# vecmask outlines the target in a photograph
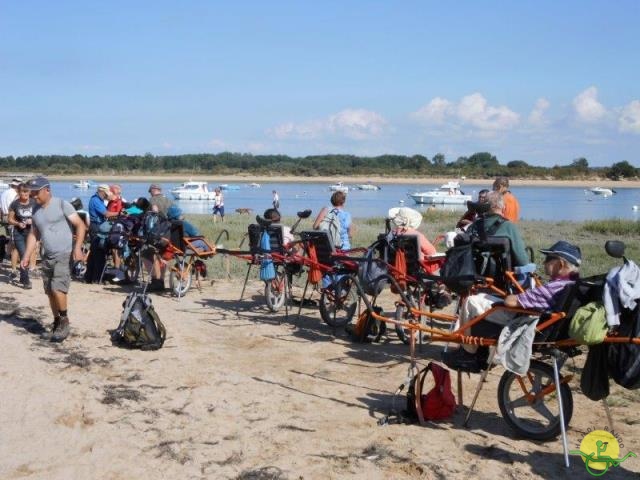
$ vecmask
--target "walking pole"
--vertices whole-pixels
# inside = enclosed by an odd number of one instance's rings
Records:
[[[566,469],[570,467],[567,436],[564,418],[564,412],[562,400],[560,386],[561,388],[559,373],[557,357],[555,353],[553,356],[554,378],[555,383],[556,387],[556,394],[558,399],[559,409],[560,423],[562,436],[563,446],[565,465]]]
[[[496,352],[496,347],[491,345],[489,356],[487,362],[487,367],[482,373],[473,398],[463,424],[464,428],[467,426],[471,415],[474,409],[475,404],[479,396],[481,390],[488,374]]]

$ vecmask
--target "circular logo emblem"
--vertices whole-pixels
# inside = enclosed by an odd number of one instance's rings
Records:
[[[617,459],[619,457],[620,449],[618,441],[612,433],[604,430],[594,430],[586,435],[583,439],[580,445],[580,451],[589,454],[593,453],[595,458],[601,455],[605,455],[613,459]],[[606,462],[597,462],[589,461],[588,465],[589,469],[601,471],[609,469]],[[586,464],[586,460],[583,456],[583,460]]]

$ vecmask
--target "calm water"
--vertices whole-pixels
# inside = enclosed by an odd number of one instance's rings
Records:
[[[521,203],[522,219],[562,220],[581,220],[611,218],[640,219],[640,212],[632,209],[635,204],[640,210],[640,189],[620,188],[613,197],[606,198],[587,193],[582,188],[566,187],[517,187],[513,191]],[[326,183],[263,183],[261,188],[252,188],[245,184],[238,183],[239,190],[225,191],[225,207],[228,213],[234,213],[236,208],[251,208],[258,213],[271,206],[272,190],[277,190],[280,196],[281,209],[285,215],[293,215],[300,210],[310,207],[315,213],[329,203],[330,192]],[[407,192],[418,190],[422,191],[436,188],[440,185],[422,183],[413,185],[383,185],[380,191],[349,191],[347,198],[347,209],[355,217],[383,217],[389,208],[400,205],[401,200],[407,206],[414,206],[414,202],[406,196]],[[86,204],[96,189],[80,190],[73,187],[73,182],[53,182],[53,194],[68,199],[78,196]],[[131,182],[121,182],[125,199],[134,199],[140,196],[147,196],[149,183]],[[202,214],[211,212],[213,202],[193,201],[176,201],[185,212]],[[491,187],[487,184],[465,184],[462,189],[475,197],[480,189]],[[174,181],[161,183],[165,194],[170,197],[170,189],[177,185]]]

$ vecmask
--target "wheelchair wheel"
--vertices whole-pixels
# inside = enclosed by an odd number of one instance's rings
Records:
[[[554,384],[554,374],[553,367],[542,362],[535,360],[531,362],[530,368],[526,375],[521,377],[511,372],[505,372],[502,376],[498,386],[498,402],[501,413],[508,425],[519,435],[529,439],[543,441],[554,439],[559,435],[561,431],[558,400],[555,385],[553,387],[553,391],[542,395],[539,399],[528,401],[528,396],[534,396],[542,391],[547,387]],[[573,401],[571,391],[567,383],[562,383],[560,389],[565,420],[565,425],[569,424],[573,411]]]
[[[349,276],[344,276],[323,290],[320,299],[319,309],[322,320],[327,324],[335,328],[344,326],[350,323],[356,311],[357,305],[357,296],[356,289],[353,284],[353,278]]]
[[[278,312],[285,302],[286,294],[285,296],[286,288],[285,284],[286,280],[286,272],[278,271],[275,278],[273,280],[265,282],[265,288],[264,292],[266,304],[270,311],[274,313]]]
[[[170,271],[169,277],[170,289],[175,296],[181,297],[186,295],[192,284],[192,275],[193,271],[185,266],[182,266],[177,262]]]
[[[395,326],[395,330],[398,337],[405,345],[409,345],[410,341],[410,330],[396,324]],[[398,304],[396,308],[395,317],[395,321],[408,321],[411,316],[406,314],[408,310],[406,305]],[[412,302],[416,308],[421,308],[421,306],[418,292],[413,292],[409,297]],[[423,318],[420,318],[421,323]]]

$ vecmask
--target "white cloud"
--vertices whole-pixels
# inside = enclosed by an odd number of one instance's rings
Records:
[[[473,127],[483,133],[492,133],[511,129],[519,123],[520,115],[505,106],[491,106],[483,95],[478,92],[464,97],[457,104],[441,97],[436,97],[412,115],[417,118],[429,124],[442,125],[449,123],[453,126]]]
[[[619,131],[624,132],[640,134],[640,100],[634,100],[624,107],[621,112],[618,122]]]
[[[442,124],[445,122],[447,115],[452,114],[452,102],[440,97],[435,97],[427,104],[414,113],[414,116],[429,123],[438,124]]]
[[[104,150],[104,147],[99,145],[85,144],[86,145],[81,145],[77,148],[82,151],[88,152],[92,152]]]
[[[345,109],[324,119],[316,119],[301,123],[288,122],[277,126],[268,132],[279,139],[295,138],[300,139],[313,139],[330,135],[335,135],[357,140],[363,140],[380,136],[386,131],[388,124],[382,115],[375,112],[363,109]]]
[[[596,86],[591,86],[576,96],[573,101],[573,104],[577,118],[579,121],[587,123],[595,123],[604,118],[607,112],[605,107],[598,101],[597,96],[598,92]]]
[[[539,98],[536,102],[533,109],[529,115],[528,120],[529,124],[539,127],[544,126],[548,123],[547,118],[546,120],[545,115],[546,111],[550,108],[550,103],[547,99],[543,98]]]
[[[164,141],[161,145],[163,149],[169,150],[173,149],[174,145],[172,143]]]
[[[227,143],[222,140],[215,138],[207,142],[207,147],[215,149],[220,149],[225,148],[227,147]]]

